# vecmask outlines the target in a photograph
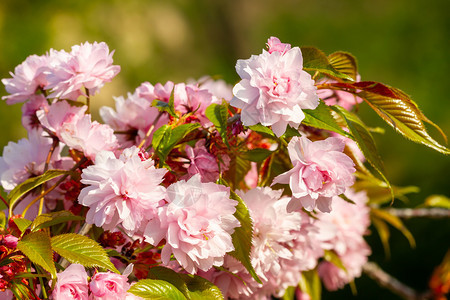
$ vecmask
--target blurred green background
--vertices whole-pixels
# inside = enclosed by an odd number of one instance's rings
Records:
[[[72,45],[88,41],[105,41],[115,52],[114,61],[122,67],[121,73],[94,98],[95,106],[113,105],[112,96],[124,95],[144,81],[153,83],[169,81],[180,82],[205,75],[219,75],[232,84],[239,80],[234,68],[237,59],[260,53],[268,37],[275,36],[295,46],[313,45],[329,53],[339,50],[351,51],[358,59],[361,79],[379,81],[404,90],[418,103],[423,112],[450,135],[450,102],[448,97],[450,65],[450,2],[446,0],[421,1],[399,0],[341,0],[337,1],[317,0],[304,1],[284,0],[207,0],[147,1],[127,0],[91,1],[71,0],[61,1],[1,0],[0,8],[0,78],[7,78],[10,72],[30,54],[44,54],[49,48],[70,50]],[[386,134],[376,136],[377,145],[385,162],[387,176],[394,185],[414,185],[420,187],[420,193],[411,195],[409,206],[415,206],[432,193],[450,196],[450,161],[448,157],[406,140],[393,132],[366,106],[362,105],[359,112],[368,125],[386,127]],[[400,280],[419,290],[425,290],[434,267],[439,264],[450,245],[450,228],[448,220],[415,220],[405,221],[417,240],[417,249],[410,249],[405,238],[392,229],[392,258],[386,260],[376,232],[368,238],[374,253],[371,258]],[[25,136],[20,123],[20,103],[10,107],[0,101],[0,147]],[[391,293],[381,289],[372,281],[364,276],[356,281],[359,299],[399,299]],[[324,293],[324,299],[345,299],[352,295],[347,286],[343,291],[334,294]],[[441,143],[445,143],[432,128],[431,131]],[[0,95],[5,95],[5,90],[1,87]]]

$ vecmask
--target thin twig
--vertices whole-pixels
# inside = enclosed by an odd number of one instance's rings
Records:
[[[153,122],[153,123],[149,128],[145,136],[142,140],[138,147],[139,149],[143,147],[146,141],[153,131],[155,127],[155,125],[159,120],[163,113],[164,112],[159,112],[158,116],[157,116]]]
[[[367,262],[363,267],[363,272],[375,281],[382,287],[388,289],[394,293],[407,300],[420,300],[431,299],[423,294],[417,292],[417,291],[401,282],[392,276],[381,269],[376,263],[372,262]]]
[[[393,208],[388,208],[384,210],[389,213],[398,217],[407,219],[409,218],[420,217],[424,217],[436,219],[443,218],[449,218],[450,216],[450,209],[440,208],[405,208],[401,209]]]

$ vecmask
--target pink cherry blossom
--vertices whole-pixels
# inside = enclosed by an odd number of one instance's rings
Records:
[[[142,93],[142,89],[138,88],[133,94],[129,93],[127,98],[121,97],[115,97],[115,104],[116,110],[110,107],[102,107],[100,110],[100,114],[104,122],[113,128],[117,132],[121,132],[116,134],[119,142],[122,147],[131,147],[132,145],[139,144],[146,134],[151,125],[155,125],[153,132],[168,122],[168,118],[166,114],[162,115],[157,119],[159,114],[160,114],[157,108],[151,106],[152,102],[148,97],[150,96]],[[144,146],[144,147],[148,146],[151,140],[152,134]]]
[[[229,102],[233,97],[232,90],[232,86],[228,84],[222,79],[215,80],[208,76],[203,76],[195,82],[192,82],[192,84],[198,84],[199,88],[208,90],[212,94],[214,99],[213,102],[216,103],[220,103],[223,99]]]
[[[88,275],[85,270],[83,266],[79,264],[73,264],[68,267],[62,272],[57,274],[57,279],[55,287],[52,293],[52,299],[57,300],[75,299],[78,300],[88,300],[88,280],[87,282]]]
[[[130,235],[145,225],[146,220],[156,215],[156,210],[165,196],[165,188],[160,185],[167,170],[155,168],[153,159],[142,159],[139,148],[133,147],[124,150],[118,159],[113,152],[103,151],[97,154],[94,165],[88,167],[83,170],[81,182],[88,186],[81,190],[78,200],[80,204],[90,207],[86,217],[88,223],[111,230],[120,224]]]
[[[158,217],[149,221],[144,234],[146,241],[155,246],[164,238],[166,242],[161,254],[162,262],[168,265],[172,252],[175,258],[186,271],[192,274],[199,269],[206,271],[213,266],[219,266],[223,264],[225,253],[234,250],[231,235],[240,222],[233,216],[237,202],[230,199],[230,191],[228,187],[211,183],[202,183],[200,175],[196,174],[187,181],[181,180],[168,187],[166,200],[167,204],[159,209]]]
[[[138,97],[143,98],[152,103],[156,99],[165,102],[169,102],[170,97],[172,93],[174,86],[174,82],[168,81],[163,85],[160,83],[156,83],[154,86],[148,82],[143,83],[136,89],[135,93]]]
[[[249,60],[237,60],[236,70],[242,80],[233,87],[234,98],[230,101],[231,105],[242,109],[241,118],[244,125],[248,126],[260,123],[265,126],[272,126],[272,130],[277,136],[281,136],[285,131],[288,124],[297,129],[304,117],[303,109],[315,109],[319,103],[319,99],[316,93],[316,88],[311,77],[307,72],[302,70],[303,60],[300,48],[295,47],[283,53],[276,51],[270,53],[264,50],[259,56],[252,55]]]
[[[356,193],[349,189],[345,194],[350,199],[356,204],[349,203],[338,197],[333,200],[331,213],[321,213],[317,214],[316,226],[323,232],[328,232],[324,236],[322,233],[322,248],[333,251],[338,255],[347,271],[345,271],[328,262],[322,262],[319,266],[319,274],[324,282],[325,286],[330,290],[335,290],[342,287],[356,277],[360,277],[362,270],[362,266],[367,262],[367,258],[371,252],[369,247],[362,236],[367,233],[368,227],[370,224],[370,210],[366,203],[368,199],[364,191]]]
[[[5,86],[6,91],[11,95],[1,97],[4,101],[5,99],[7,104],[13,104],[26,101],[33,95],[34,95],[39,88],[43,88],[47,85],[46,76],[44,75],[44,71],[48,62],[48,58],[45,54],[44,56],[30,55],[26,60],[16,67],[14,73],[9,73],[13,78],[2,79],[2,82]]]
[[[197,86],[188,84],[180,83],[175,85],[174,90],[174,108],[183,114],[192,113],[200,122],[204,126],[208,126],[212,124],[206,116],[205,113],[207,107],[211,104],[215,103],[220,104],[221,100],[213,96],[207,89],[200,88]]]
[[[244,193],[239,191],[237,192],[246,204],[250,212],[253,222],[254,231],[253,244],[251,256],[252,265],[257,273],[261,278],[266,279],[266,273],[272,273],[276,274],[281,271],[280,262],[280,258],[289,259],[293,257],[292,253],[286,243],[290,242],[296,239],[295,231],[299,231],[301,223],[301,215],[297,212],[288,213],[285,208],[291,199],[288,197],[282,197],[282,190],[273,190],[268,187],[257,187]]]
[[[0,182],[5,191],[11,191],[16,185],[21,183],[27,179],[34,176],[40,175],[43,173],[46,159],[52,144],[52,139],[47,137],[40,131],[30,131],[28,134],[28,139],[22,139],[18,141],[18,143],[9,142],[4,148],[2,157],[0,157]],[[51,156],[49,167],[52,168],[54,162],[60,159],[60,149],[58,146]]]
[[[108,299],[109,300],[124,300],[127,296],[127,292],[131,285],[128,282],[128,277],[132,270],[133,265],[132,264],[127,267],[122,275],[116,273],[110,272],[99,272],[94,275],[91,279],[89,286],[91,293],[91,299],[94,300]]]
[[[345,192],[346,188],[352,185],[354,181],[353,173],[355,172],[353,161],[346,155],[343,152],[345,144],[341,139],[330,137],[325,140],[312,142],[307,137],[293,137],[288,146],[289,155],[294,167],[289,171],[277,176],[272,183],[289,183],[293,198],[288,207],[288,211],[298,210],[303,206],[306,210],[311,211],[317,207],[321,212],[329,212],[331,209],[331,201],[333,196],[339,195]]]
[[[65,100],[52,103],[49,107],[48,105],[42,109],[37,111],[36,115],[43,127],[51,131],[61,139],[61,134],[62,128],[65,123],[72,123],[77,121],[83,117],[87,109],[87,106],[72,106],[66,101]]]
[[[63,123],[60,129],[59,134],[61,141],[66,144],[70,148],[83,152],[85,156],[93,160],[100,151],[108,151],[115,150],[118,146],[117,139],[112,128],[108,125],[99,123],[91,120],[91,115],[84,115],[82,116],[74,115],[70,122]]]
[[[220,163],[220,171],[218,161],[214,155],[208,152],[205,146],[205,140],[199,140],[195,145],[194,149],[188,145],[186,147],[186,152],[187,156],[190,161],[188,169],[188,175],[192,176],[196,174],[200,174],[202,182],[215,182],[219,178],[220,172],[225,172],[228,168],[229,158],[226,154],[226,163]]]
[[[48,103],[46,98],[41,94],[38,94],[30,96],[30,100],[23,104],[22,109],[22,124],[27,131],[33,130],[40,129],[41,125],[37,116],[37,111],[44,109],[48,109]]]
[[[282,54],[284,54],[291,49],[291,45],[286,43],[281,43],[281,42],[277,37],[273,37],[273,36],[269,38],[267,43],[268,51],[269,53],[278,52]]]
[[[99,43],[95,42],[92,44],[87,42],[83,44],[73,46],[69,57],[65,57],[55,69],[49,72],[47,78],[49,83],[46,89],[51,89],[52,93],[48,97],[64,98],[72,100],[76,100],[83,93],[79,90],[84,87],[88,90],[90,95],[94,95],[105,83],[111,81],[112,78],[117,75],[120,70],[120,66],[112,65],[113,62],[112,57],[114,51],[110,52],[108,46],[103,42]]]

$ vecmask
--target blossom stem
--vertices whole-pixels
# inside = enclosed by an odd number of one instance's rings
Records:
[[[363,267],[363,272],[375,281],[382,287],[388,289],[394,293],[405,299],[409,300],[418,299],[424,299],[423,295],[417,292],[417,291],[401,282],[381,269],[376,263],[372,262],[367,262]]]
[[[55,184],[48,189],[43,192],[29,203],[25,208],[22,214],[25,218],[25,215],[29,208],[35,203],[44,197],[52,191],[57,187],[69,176],[71,172],[75,170],[83,164],[87,159],[84,156],[79,162],[70,169],[68,173],[64,174]]]
[[[0,195],[0,200],[5,204],[8,209],[9,207],[9,205],[5,199]]]
[[[425,217],[437,219],[442,218],[449,218],[450,216],[450,211],[449,209],[441,208],[408,208],[400,209],[392,208],[385,209],[385,211],[389,213],[398,217],[408,219],[408,218],[419,217]]]
[[[86,94],[86,103],[87,107],[86,114],[90,114],[90,98],[89,89],[85,88]]]
[[[140,150],[143,147],[146,141],[150,135],[153,131],[155,127],[155,125],[159,120],[163,113],[164,112],[159,112],[158,116],[155,119],[153,123],[147,131],[146,135],[145,136],[140,143],[138,147]]]

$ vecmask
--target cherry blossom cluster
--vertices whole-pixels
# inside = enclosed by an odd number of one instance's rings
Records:
[[[318,81],[303,69],[302,51],[271,36],[263,53],[237,62],[236,70],[241,79],[233,88],[223,81],[207,77],[184,83],[142,83],[133,93],[114,98],[116,108],[104,107],[100,109],[101,122],[91,119],[91,97],[120,71],[120,66],[113,65],[112,52],[105,43],[86,43],[72,47],[71,52],[51,50],[43,56],[32,55],[16,68],[11,78],[2,80],[9,95],[3,97],[7,104],[23,103],[22,123],[29,136],[6,146],[0,159],[0,184],[7,193],[28,179],[43,175],[49,170],[68,170],[71,174],[61,180],[55,178],[29,192],[9,211],[30,219],[47,212],[66,210],[85,217],[85,222],[102,231],[100,244],[119,253],[111,259],[119,269],[132,262],[136,268],[127,267],[122,274],[95,271],[90,278],[82,264],[72,264],[58,274],[51,295],[52,299],[137,299],[136,295],[127,292],[132,281],[146,277],[153,266],[163,266],[180,273],[201,276],[218,286],[226,299],[268,299],[272,296],[282,297],[288,287],[297,287],[305,271],[316,270],[329,290],[340,288],[362,274],[362,267],[371,251],[363,237],[370,223],[366,193],[353,191],[355,164],[344,150],[354,146],[353,141],[327,131],[302,125],[306,109],[315,110],[321,102],[342,105],[347,109],[361,101],[329,90],[317,90]],[[244,265],[234,253],[238,250],[235,241],[238,231],[245,226],[241,215],[243,210],[249,213],[251,249],[249,255],[250,267]],[[226,128],[221,128],[210,114],[210,107],[224,108]],[[15,248],[17,237],[4,235],[1,248]],[[268,172],[276,154],[280,154],[278,174]],[[272,135],[251,126],[258,124],[267,129]],[[258,153],[268,154],[260,160],[252,156]],[[1,278],[2,289],[9,287]],[[288,130],[295,130],[295,136],[288,135]],[[179,134],[180,128],[192,128]]]

